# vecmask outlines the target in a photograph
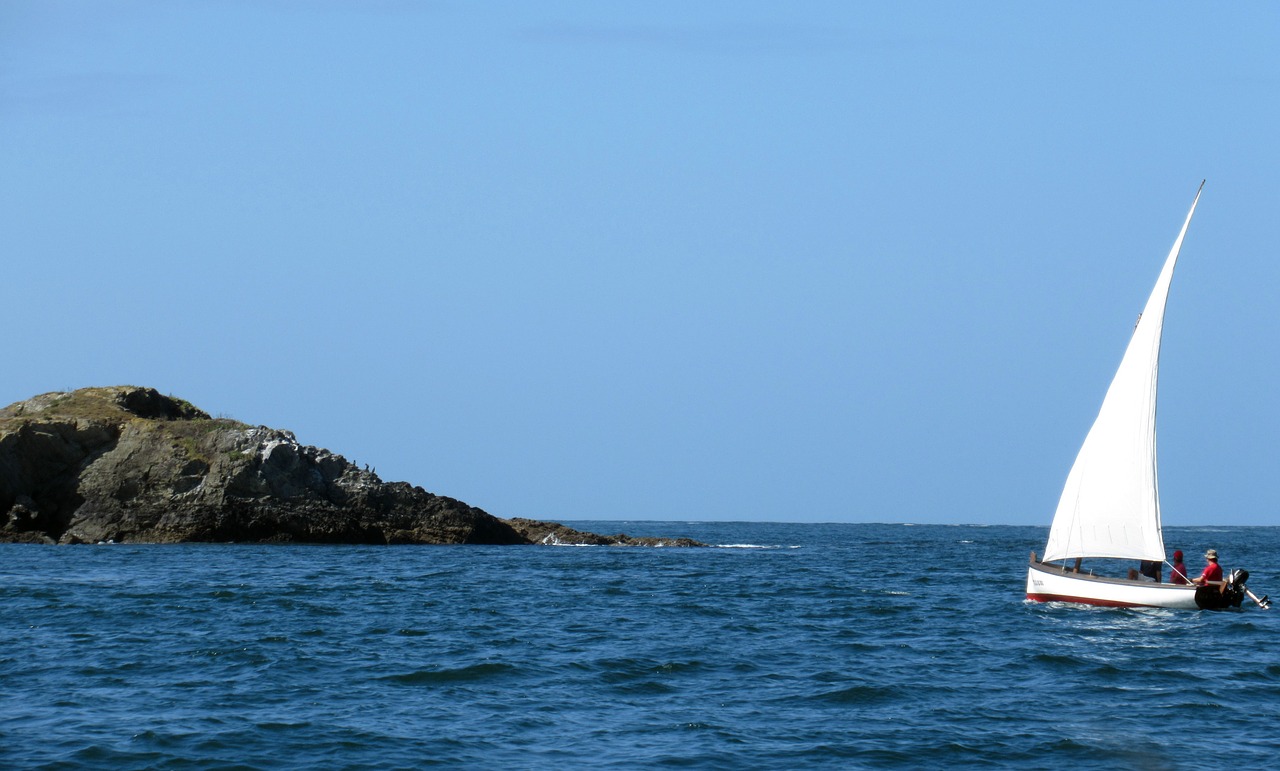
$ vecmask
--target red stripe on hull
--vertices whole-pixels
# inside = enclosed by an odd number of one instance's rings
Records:
[[[1027,593],[1027,599],[1039,602],[1047,602],[1056,601],[1107,607],[1159,607],[1127,602],[1048,594],[1037,594]]]

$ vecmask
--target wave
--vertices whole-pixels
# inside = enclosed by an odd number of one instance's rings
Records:
[[[384,676],[377,679],[407,685],[415,685],[482,680],[507,674],[516,670],[513,665],[502,663],[483,663],[457,668],[424,670]]]

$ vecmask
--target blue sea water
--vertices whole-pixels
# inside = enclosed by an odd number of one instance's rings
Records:
[[[1210,613],[1103,609],[1027,603],[1023,593],[1027,554],[1044,546],[1046,527],[644,522],[579,522],[575,528],[635,535],[689,535],[717,548],[312,546],[190,545],[0,546],[0,768],[227,769],[486,767],[881,768],[1274,768],[1280,760],[1280,609]],[[1226,568],[1247,567],[1254,591],[1280,593],[1280,528],[1167,529],[1166,541],[1192,555],[1216,546]]]

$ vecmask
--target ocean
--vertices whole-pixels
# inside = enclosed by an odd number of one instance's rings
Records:
[[[1031,604],[1023,599],[1027,554],[1044,547],[1045,527],[661,522],[569,522],[596,532],[696,537],[715,548],[229,545],[0,546],[0,768],[82,769],[753,768],[1275,768],[1280,761],[1280,608],[1201,613]],[[1246,567],[1255,593],[1280,593],[1280,528],[1167,528],[1166,544],[1192,555],[1217,547],[1225,568]]]

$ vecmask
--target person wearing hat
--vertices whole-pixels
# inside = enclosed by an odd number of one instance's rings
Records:
[[[1204,554],[1207,564],[1202,573],[1199,577],[1192,579],[1192,583],[1200,585],[1206,585],[1211,582],[1220,582],[1223,576],[1222,569],[1218,563],[1218,556],[1215,549],[1210,549]]]
[[[1173,559],[1171,579],[1171,583],[1180,585],[1184,585],[1189,583],[1183,558],[1183,552],[1180,550],[1175,550],[1173,554]]]

